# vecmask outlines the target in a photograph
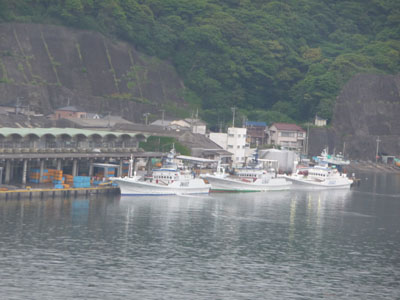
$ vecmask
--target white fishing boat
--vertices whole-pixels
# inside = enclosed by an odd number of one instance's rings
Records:
[[[328,150],[326,147],[322,152],[320,156],[317,156],[314,160],[318,163],[333,165],[338,166],[345,166],[350,164],[350,161],[345,159],[343,155],[341,153],[332,155],[328,154]]]
[[[341,173],[335,168],[330,167],[322,165],[318,165],[313,167],[303,168],[298,169],[295,174],[289,175],[282,175],[282,177],[289,181],[293,183],[293,189],[348,189],[354,181],[346,176],[348,174]]]
[[[236,170],[235,174],[233,175],[226,174],[224,168],[218,163],[217,171],[212,174],[206,174],[202,176],[205,179],[211,184],[211,192],[254,192],[277,191],[290,189],[291,183],[282,178],[277,178],[275,170],[271,169],[267,170],[263,168],[262,164],[258,164],[257,152],[255,156],[250,164],[245,167]]]
[[[153,195],[176,195],[199,194],[205,194],[209,193],[211,185],[206,183],[203,179],[194,177],[196,176],[189,170],[181,170],[174,161],[175,155],[175,149],[172,149],[161,167],[157,169],[153,169],[150,176],[132,176],[132,159],[130,165],[129,176],[125,177],[113,178],[112,180],[117,183],[121,191],[121,195],[128,196]]]

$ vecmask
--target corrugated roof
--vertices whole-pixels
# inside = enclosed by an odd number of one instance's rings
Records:
[[[66,107],[62,107],[55,110],[60,111],[66,111],[79,112],[83,112],[82,110],[78,110],[75,106],[64,106]]]
[[[274,126],[279,130],[283,130],[300,131],[304,131],[301,127],[295,124],[287,123],[275,123],[270,127]]]
[[[72,136],[83,135],[87,137],[95,135],[99,135],[102,137],[109,135],[113,135],[117,137],[124,135],[129,135],[130,137],[134,137],[138,135],[145,135],[139,132],[118,132],[97,130],[93,130],[72,128],[0,128],[0,134],[6,137],[15,134],[24,137],[32,134],[41,137],[48,134],[55,136],[66,135]]]
[[[266,122],[249,121],[248,121],[245,122],[246,126],[256,126],[263,127],[267,126]]]
[[[162,126],[167,126],[173,121],[171,120],[157,120],[153,122],[149,125]]]

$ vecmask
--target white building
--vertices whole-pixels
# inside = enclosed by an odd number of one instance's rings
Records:
[[[187,118],[185,119],[179,120],[175,120],[171,122],[170,127],[171,125],[175,125],[177,126],[181,129],[189,129],[194,133],[196,133],[204,135],[206,134],[206,123],[199,119],[191,118]]]
[[[314,125],[317,126],[322,127],[327,125],[327,120],[322,118],[317,115],[315,117]]]
[[[211,140],[223,149],[227,150],[228,134],[226,133],[220,133],[210,132],[209,137]]]
[[[245,160],[246,155],[245,154],[247,145],[246,144],[246,140],[247,128],[242,128],[230,127],[228,129],[228,133],[210,133],[210,139],[220,146],[224,149],[234,154],[232,158],[234,167],[240,166],[244,164],[246,159]]]
[[[206,123],[199,119],[191,118],[185,118],[187,119],[176,120],[170,121],[164,120],[158,120],[152,123],[151,124],[151,125],[162,126],[166,129],[171,130],[189,130],[193,133],[196,133],[204,135],[206,134]]]

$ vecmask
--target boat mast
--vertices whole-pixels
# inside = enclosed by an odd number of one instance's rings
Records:
[[[129,161],[128,177],[131,178],[132,178],[133,168],[133,160],[132,153]]]

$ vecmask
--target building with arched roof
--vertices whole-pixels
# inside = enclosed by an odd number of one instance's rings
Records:
[[[109,149],[116,148],[138,148],[138,143],[146,139],[145,134],[138,132],[118,132],[70,128],[0,128],[0,150],[10,148],[15,149],[22,148],[26,148],[34,150],[59,148],[60,149],[72,149],[81,150],[95,148],[105,148]]]
[[[112,162],[118,166],[118,174],[122,174],[123,163],[132,157],[150,160],[151,157],[161,157],[161,153],[139,151],[139,141],[145,141],[149,134],[137,131],[109,131],[72,128],[16,128],[0,127],[0,169],[5,171],[0,173],[0,183],[15,184],[25,186],[30,169],[40,169],[40,179],[46,167],[64,171],[73,176],[83,174],[93,175],[93,164]]]

